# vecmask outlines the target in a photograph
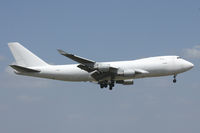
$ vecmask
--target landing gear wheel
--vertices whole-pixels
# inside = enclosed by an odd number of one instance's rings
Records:
[[[115,81],[113,80],[109,81],[105,80],[106,81],[100,82],[99,83],[101,89],[106,88],[109,86],[109,90],[112,90],[115,84]]]
[[[98,83],[100,84],[100,88],[107,88],[108,86],[108,82],[106,81],[104,82]]]
[[[111,82],[109,85],[109,88],[111,91],[114,86],[114,81],[112,79]]]
[[[100,88],[103,89],[104,87],[104,85],[102,84],[100,84]]]
[[[176,77],[176,75],[174,75],[173,79],[174,77],[173,82],[174,83],[176,83],[177,82]]]
[[[106,85],[103,87],[107,88],[108,86],[108,84],[104,84]]]
[[[110,85],[109,88],[109,90],[112,90],[113,86]]]

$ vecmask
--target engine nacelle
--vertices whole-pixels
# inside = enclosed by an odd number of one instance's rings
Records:
[[[110,65],[108,64],[96,64],[94,68],[100,71],[105,72],[109,72],[110,70]]]
[[[134,83],[135,82],[131,79],[127,80],[120,80],[116,81],[116,83],[126,85],[133,85]]]
[[[118,73],[119,76],[128,77],[134,77],[135,73],[135,71],[130,69],[131,70],[119,70]]]

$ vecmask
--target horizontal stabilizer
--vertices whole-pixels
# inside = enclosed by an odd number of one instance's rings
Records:
[[[20,72],[25,73],[23,72],[27,73],[31,73],[40,72],[39,70],[32,69],[20,66],[16,65],[10,65],[10,67],[11,67],[17,71]]]

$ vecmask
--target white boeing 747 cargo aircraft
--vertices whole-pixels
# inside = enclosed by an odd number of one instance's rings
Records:
[[[58,80],[79,82],[82,81],[87,82],[85,81],[95,82],[99,84],[101,88],[105,88],[109,86],[110,91],[114,87],[115,83],[120,84],[126,85],[130,85],[134,84],[133,79],[149,77],[153,77],[166,76],[173,75],[173,81],[175,84],[177,74],[182,73],[191,69],[194,65],[178,56],[162,56],[152,57],[141,59],[129,61],[105,62],[97,62],[68,53],[61,50],[57,50],[60,54],[69,58],[73,60],[79,64],[63,65],[52,65],[48,64],[21,45],[15,41],[11,43],[7,43],[16,61],[16,64],[9,65],[14,69],[16,74],[21,75],[37,77]]]

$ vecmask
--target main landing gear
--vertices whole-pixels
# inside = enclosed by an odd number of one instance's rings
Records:
[[[98,84],[100,84],[100,88],[107,88],[109,85],[109,90],[112,90],[115,84],[114,80],[110,80],[112,81],[105,81]]]
[[[173,83],[176,83],[177,82],[176,77],[176,75],[173,76],[174,80],[173,78]]]
[[[109,85],[109,88],[111,91],[114,86],[114,81],[112,80]]]

